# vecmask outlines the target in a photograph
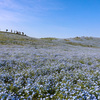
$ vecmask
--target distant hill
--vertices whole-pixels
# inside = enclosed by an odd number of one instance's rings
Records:
[[[100,38],[90,37],[80,37],[70,38],[64,39],[50,38],[43,38],[37,39],[39,38],[33,38],[28,36],[24,36],[8,32],[6,32],[0,31],[0,44],[5,45],[30,45],[34,46],[47,47],[53,46],[66,45],[78,46],[87,47],[91,47],[96,48],[100,47]]]
[[[92,37],[86,37],[82,36],[84,37],[78,37],[67,39],[65,39],[66,43],[72,45],[77,46],[90,47],[100,47],[100,38]]]

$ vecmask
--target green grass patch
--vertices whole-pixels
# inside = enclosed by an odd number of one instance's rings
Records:
[[[57,40],[57,38],[40,38],[43,40],[47,40],[52,41],[53,40]]]
[[[69,41],[65,43],[76,46],[89,47],[95,47],[95,46],[82,44],[81,43],[71,42]]]

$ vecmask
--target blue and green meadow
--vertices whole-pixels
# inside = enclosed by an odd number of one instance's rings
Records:
[[[15,34],[5,33],[0,33],[0,99],[3,100],[100,100],[100,38],[86,37],[79,37],[66,39],[48,38],[42,38],[38,39],[34,38],[31,38],[27,36],[20,36]]]

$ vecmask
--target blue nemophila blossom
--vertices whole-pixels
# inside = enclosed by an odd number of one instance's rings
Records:
[[[62,42],[60,43],[59,41],[59,45],[55,46],[51,46],[48,43],[43,45],[44,46],[38,45],[37,47],[29,46],[30,45],[25,46],[21,46],[15,45],[11,46],[7,45],[0,45],[1,48],[0,55],[0,99],[3,100],[9,99],[13,100],[17,99],[18,100],[22,99],[26,100],[28,99],[33,100],[37,99],[42,100],[71,100],[77,99],[75,100],[99,100],[100,98],[100,48],[96,48],[86,47],[87,42],[84,43],[83,47],[80,46],[80,44],[76,46],[68,44],[67,45],[65,41],[61,40],[58,40]],[[79,41],[76,43],[80,43],[83,41]],[[77,40],[72,40],[75,41]]]

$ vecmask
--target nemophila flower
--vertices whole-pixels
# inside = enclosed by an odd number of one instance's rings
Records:
[[[93,99],[97,100],[99,97],[100,93],[99,92],[100,88],[99,87],[100,83],[99,76],[100,76],[99,69],[100,62],[99,61],[100,58],[99,49],[92,48],[92,49],[84,47],[84,48],[78,46],[73,48],[71,46],[67,45],[60,46],[56,47],[45,48],[41,48],[39,47],[36,49],[33,47],[28,48],[28,46],[15,46],[10,48],[6,46],[4,52],[7,52],[4,54],[0,53],[0,56],[2,56],[2,59],[0,57],[0,98],[15,99],[15,98],[20,99],[20,98],[25,99],[33,99],[31,98],[37,99],[41,99],[41,100],[49,98],[54,99],[56,98],[58,100],[63,99],[63,100],[67,98],[68,99]],[[68,49],[67,51],[63,50],[67,48]],[[15,92],[12,90],[16,90]]]

